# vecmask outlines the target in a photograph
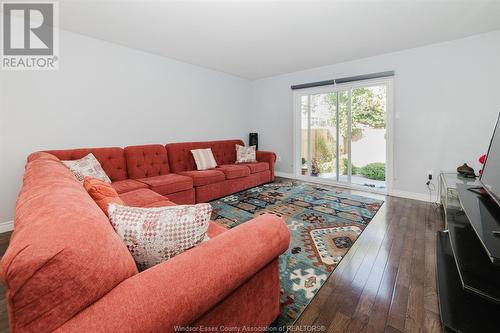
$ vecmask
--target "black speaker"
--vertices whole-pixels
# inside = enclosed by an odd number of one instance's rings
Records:
[[[256,150],[258,150],[258,134],[256,133],[250,133],[249,136],[249,146],[256,146]]]

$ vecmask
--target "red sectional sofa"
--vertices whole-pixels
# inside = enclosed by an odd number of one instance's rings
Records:
[[[105,148],[92,148],[45,151],[62,160],[72,160],[79,159],[90,153],[94,155],[112,181],[113,186],[119,194],[139,189],[150,189],[166,197],[177,204],[188,204],[205,202],[269,182],[274,181],[274,166],[276,158],[275,154],[271,152],[257,151],[257,163],[235,164],[236,158],[235,144],[244,145],[243,140],[222,140],[220,141],[176,143],[164,145],[157,144],[133,146],[122,148],[117,147]],[[218,165],[216,169],[197,171],[191,149],[211,148]]]
[[[259,160],[271,164],[266,168],[258,162],[247,171],[240,166],[233,166],[199,174],[192,170],[193,163],[182,149],[212,145],[218,161],[230,166],[234,156],[229,148],[235,141],[196,143],[168,145],[154,145],[114,148],[81,149],[33,153],[28,159],[22,187],[17,202],[14,222],[15,228],[8,248],[0,263],[0,277],[6,286],[10,332],[174,332],[176,326],[196,325],[233,327],[250,326],[266,327],[279,315],[279,275],[278,258],[288,247],[290,237],[288,229],[278,216],[264,214],[229,231],[210,221],[209,240],[165,262],[139,273],[134,260],[110,224],[106,216],[60,159],[78,159],[92,152],[98,159],[125,203],[130,206],[151,207],[174,205],[165,195],[181,202],[193,202],[197,198],[205,200],[263,182],[272,180],[273,153],[259,153]],[[244,184],[235,184],[236,179],[241,179]],[[181,162],[182,153],[186,160]]]

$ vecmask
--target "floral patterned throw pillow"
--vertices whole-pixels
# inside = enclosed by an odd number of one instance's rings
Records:
[[[247,147],[239,145],[236,145],[236,153],[237,157],[236,159],[236,163],[253,163],[257,162],[256,157],[256,146],[251,146]]]
[[[83,181],[86,176],[99,179],[108,183],[112,183],[110,179],[105,172],[99,162],[92,153],[91,153],[78,160],[73,160],[61,161],[66,165],[79,181],[83,183]]]
[[[108,205],[108,212],[112,226],[125,244],[132,255],[140,271],[144,270],[169,259],[202,242],[205,238],[208,228],[212,209],[210,204],[204,203],[195,205],[183,205],[154,208],[142,208],[130,207],[114,204]]]

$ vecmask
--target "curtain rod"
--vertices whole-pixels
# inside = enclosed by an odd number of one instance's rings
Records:
[[[395,75],[395,71],[384,71],[386,72],[381,72],[361,75],[341,78],[337,79],[321,81],[302,84],[294,85],[290,86],[292,90],[302,89],[322,86],[338,84],[357,81],[364,80],[393,76]]]

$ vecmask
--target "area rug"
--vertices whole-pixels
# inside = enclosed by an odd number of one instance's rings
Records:
[[[291,243],[289,248],[280,258],[281,300],[281,315],[273,325],[286,326],[293,324],[313,298],[341,260],[382,205],[383,201],[361,196],[349,194],[337,188],[301,183],[287,183],[273,183],[257,187],[210,202],[213,208],[212,220],[225,227],[232,228],[264,213],[270,213],[283,217],[291,233]]]

